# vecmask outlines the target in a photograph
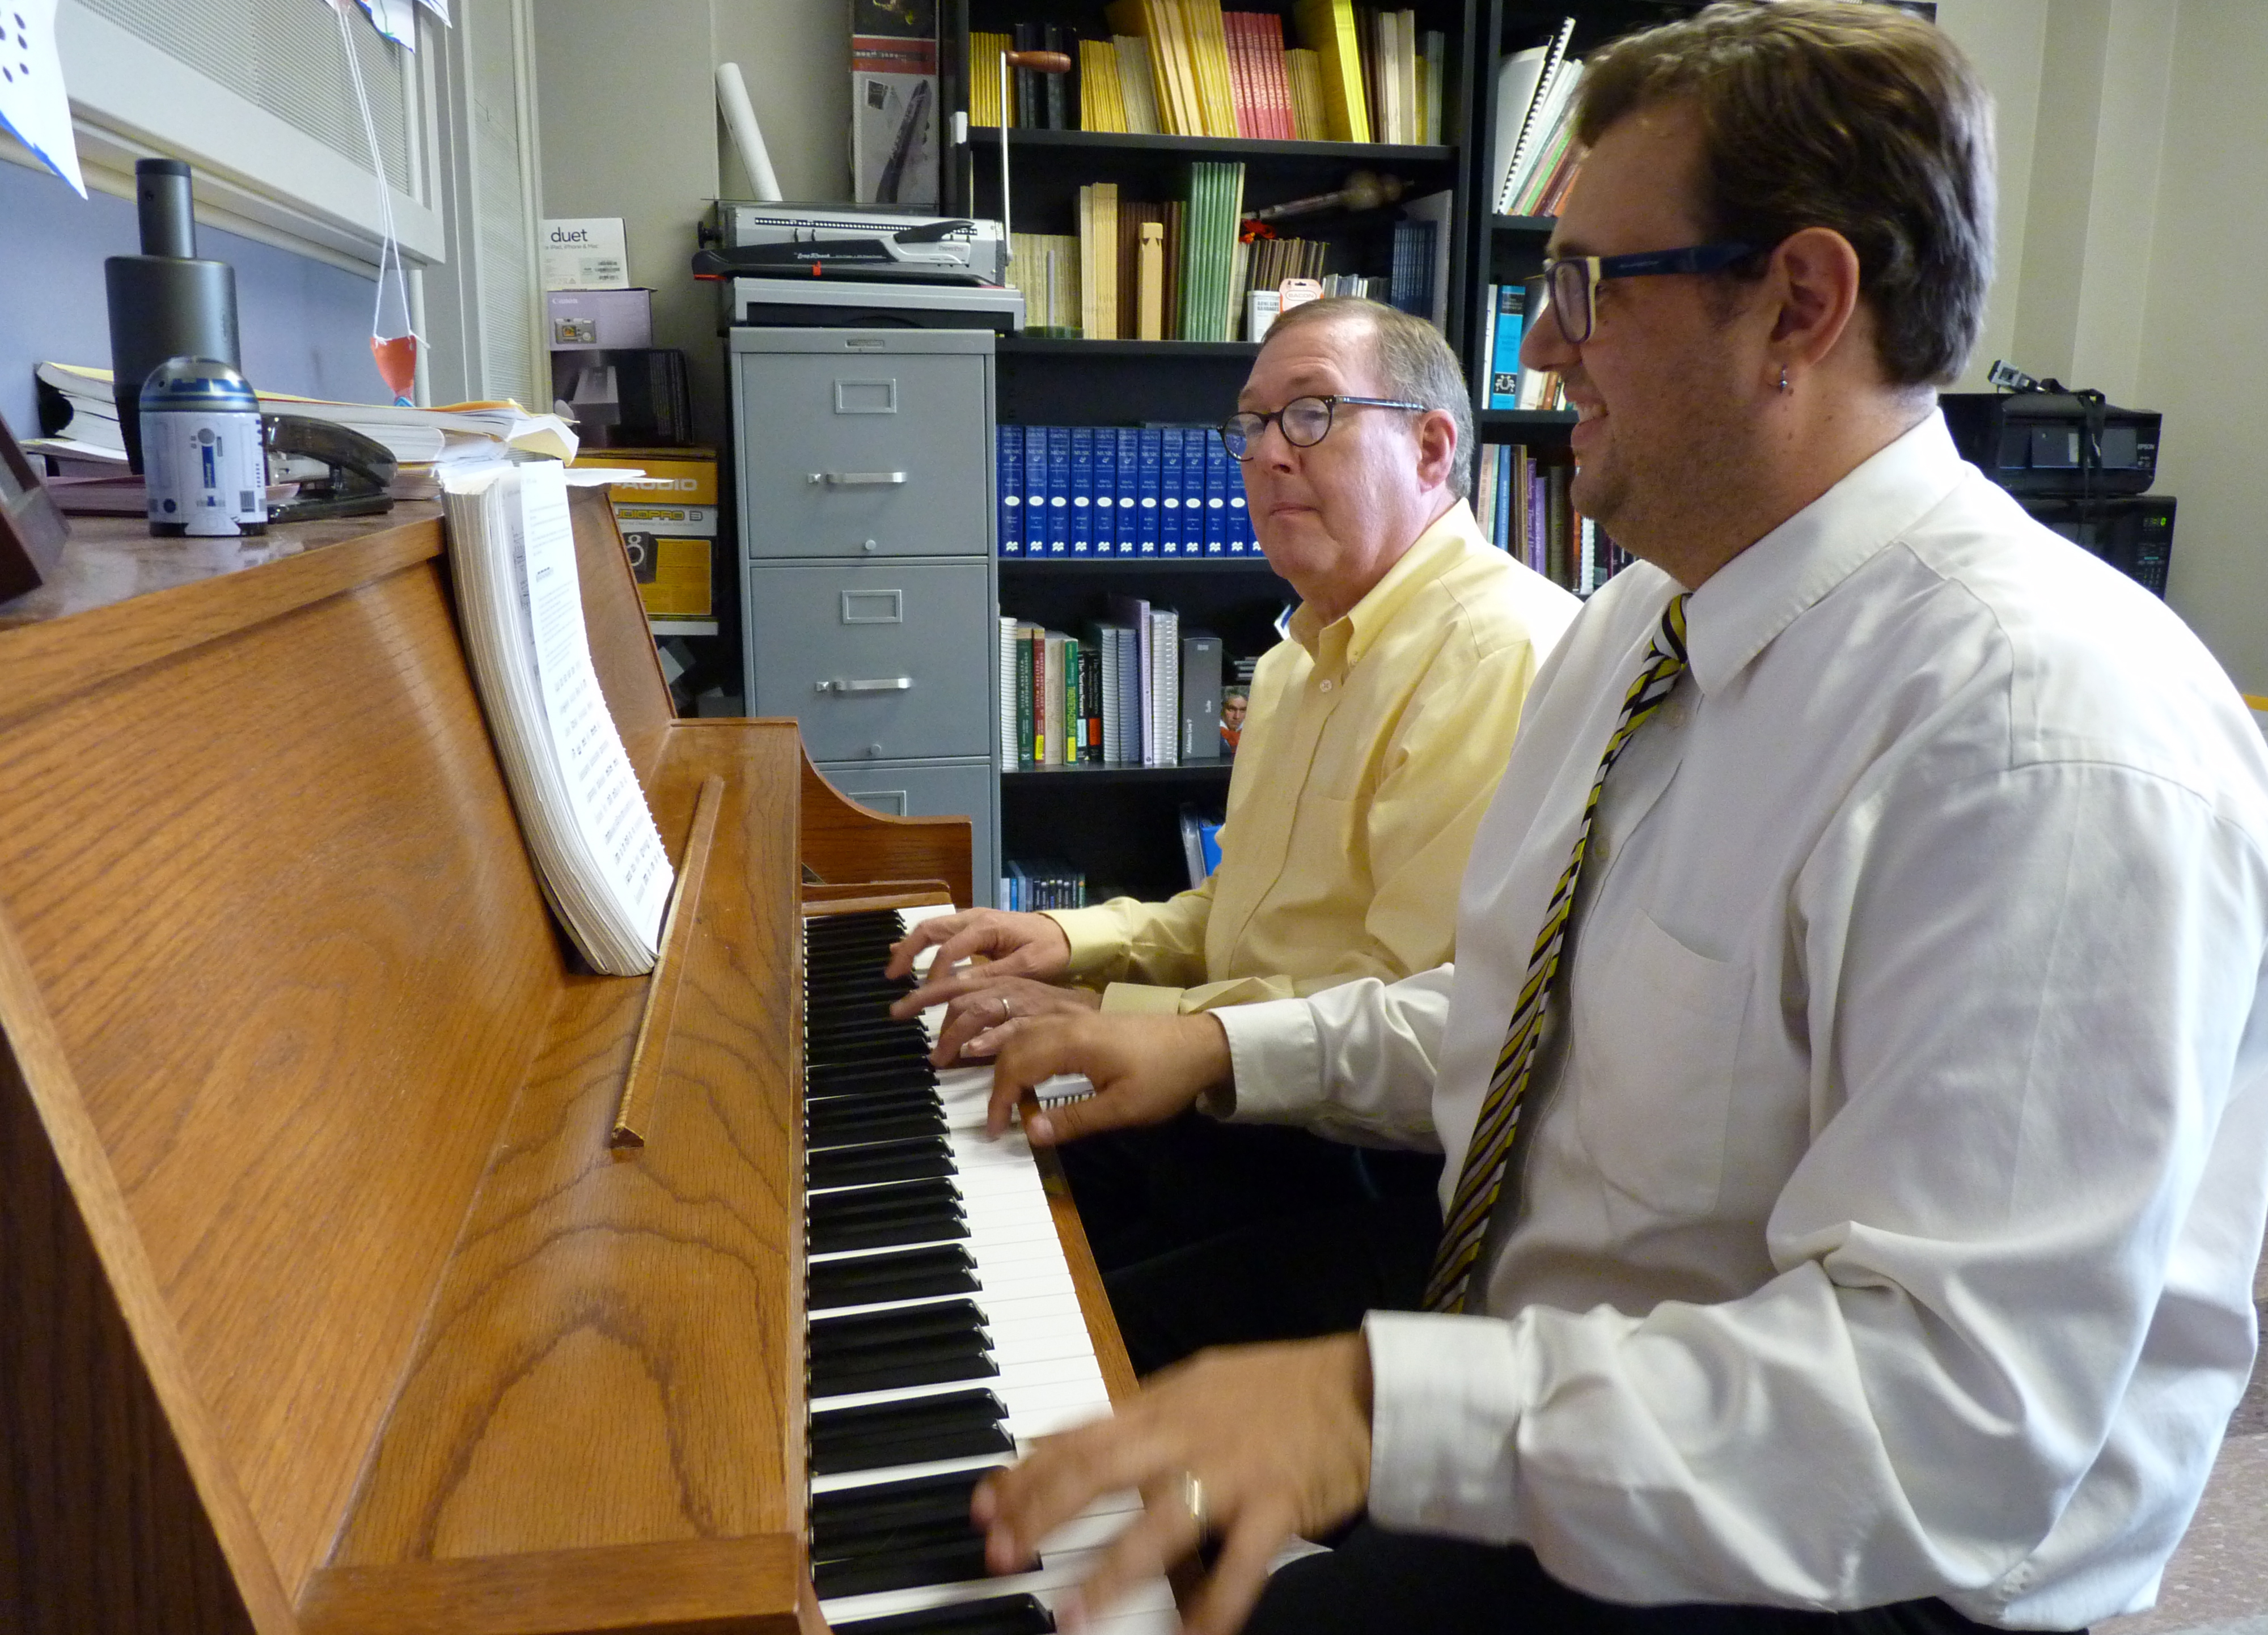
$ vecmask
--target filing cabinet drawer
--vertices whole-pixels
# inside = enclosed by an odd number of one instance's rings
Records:
[[[979,905],[990,906],[993,898],[995,777],[989,760],[966,762],[825,762],[816,768],[836,790],[870,809],[894,816],[960,815],[971,819],[975,888]]]
[[[997,634],[987,564],[899,562],[873,566],[757,564],[746,571],[750,713],[795,716],[814,762],[988,755],[994,732],[990,677],[998,661],[987,652],[986,633]]]
[[[733,360],[740,426],[741,531],[748,557],[990,556],[993,474],[989,427],[989,358],[980,355],[825,354],[737,353]]]

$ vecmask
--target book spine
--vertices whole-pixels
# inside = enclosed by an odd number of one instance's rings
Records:
[[[1103,759],[1101,653],[1092,641],[1082,644],[1080,651],[1080,691],[1085,732],[1080,759],[1091,762],[1099,762]]]
[[[1025,556],[1040,556],[1045,554],[1047,514],[1046,485],[1047,427],[1034,425],[1021,428],[1024,443],[1023,468],[1024,503],[1021,511]]]
[[[1047,528],[1048,555],[1053,557],[1068,556],[1070,549],[1071,428],[1053,426],[1048,428],[1047,452]]]
[[[1199,556],[1204,553],[1206,489],[1204,441],[1208,440],[1205,433],[1193,430],[1185,431],[1182,473],[1182,520],[1183,534],[1182,554],[1186,556]]]
[[[1117,468],[1116,554],[1121,556],[1133,556],[1138,553],[1140,531],[1140,433],[1131,427],[1116,430]]]
[[[1182,462],[1183,429],[1166,428],[1160,431],[1161,444],[1160,489],[1160,556],[1177,558],[1182,553],[1183,539],[1182,498]]]
[[[1116,549],[1116,450],[1118,441],[1114,428],[1097,428],[1092,432],[1094,446],[1092,493],[1094,513],[1093,542],[1094,553],[1097,557],[1114,556]]]
[[[1164,516],[1162,472],[1164,432],[1160,428],[1144,428],[1139,431],[1139,493],[1140,511],[1137,555],[1153,557],[1162,554]]]
[[[1489,407],[1492,409],[1515,409],[1519,407],[1519,356],[1524,333],[1524,286],[1509,283],[1495,287],[1491,341],[1492,365],[1489,377]]]
[[[1227,493],[1230,478],[1226,452],[1217,433],[1201,432],[1193,434],[1202,439],[1204,453],[1204,555],[1210,557],[1226,556],[1228,549],[1229,509]]]
[[[1094,555],[1094,434],[1092,427],[1070,428],[1070,554],[1075,557],[1089,557]]]
[[[1002,556],[1017,556],[1022,554],[1023,435],[1021,427],[1005,426],[996,429],[998,526],[996,553]]]
[[[1015,699],[1017,621],[1011,615],[1002,615],[998,621],[998,644],[995,660],[998,681],[998,748],[999,766],[1008,770],[1020,764],[1018,745]]]
[[[1060,656],[1062,693],[1060,722],[1062,739],[1062,759],[1066,764],[1074,763],[1083,758],[1084,737],[1084,711],[1080,693],[1079,643],[1077,637],[1065,636],[1061,643]]]
[[[1255,547],[1249,508],[1244,484],[1242,462],[1228,458],[1224,446],[1222,453],[1226,472],[1224,493],[1227,507],[1226,529],[1227,554],[1233,556],[1243,556],[1254,554]]]
[[[1035,680],[1030,629],[1019,629],[1015,644],[1015,716],[1017,730],[1015,763],[1021,768],[1036,764],[1037,724],[1035,718]]]

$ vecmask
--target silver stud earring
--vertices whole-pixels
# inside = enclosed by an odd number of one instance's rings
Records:
[[[1779,372],[1778,386],[1778,389],[1783,394],[1787,394],[1791,388],[1786,368],[1783,366]]]

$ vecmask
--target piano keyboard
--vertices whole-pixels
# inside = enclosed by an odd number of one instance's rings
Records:
[[[837,1635],[1027,1635],[1055,1630],[1053,1609],[1140,1505],[1133,1493],[1111,1496],[1043,1542],[1038,1570],[1012,1577],[988,1577],[967,1510],[974,1485],[1032,1440],[1106,1413],[1109,1403],[1036,1168],[1020,1130],[993,1142],[983,1135],[990,1069],[932,1070],[925,1059],[936,1020],[892,1022],[886,1008],[911,985],[882,979],[887,948],[922,911],[828,916],[806,921],[806,1196],[812,1569],[823,1614]],[[1131,1594],[1087,1626],[1106,1635],[1166,1635],[1180,1626],[1169,1589],[1161,1578]]]

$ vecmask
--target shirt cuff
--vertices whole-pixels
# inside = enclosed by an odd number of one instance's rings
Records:
[[[1511,1323],[1488,1317],[1373,1311],[1364,1320],[1373,1375],[1372,1450],[1369,1513],[1388,1529],[1432,1532],[1495,1544],[1524,1539],[1516,1499],[1516,1434],[1530,1394],[1525,1355]]]
[[[1116,914],[1105,905],[1092,908],[1040,911],[1062,927],[1071,947],[1066,976],[1076,978],[1104,964],[1124,952],[1124,930]]]
[[[1321,1040],[1310,1005],[1304,1000],[1293,999],[1225,1007],[1206,1013],[1219,1021],[1227,1036],[1233,1067],[1233,1095],[1209,1095],[1205,1109],[1218,1116],[1248,1122],[1301,1124],[1322,1100],[1322,1061]]]
[[[1186,989],[1129,983],[1111,983],[1103,989],[1101,1009],[1106,1013],[1180,1013]]]

